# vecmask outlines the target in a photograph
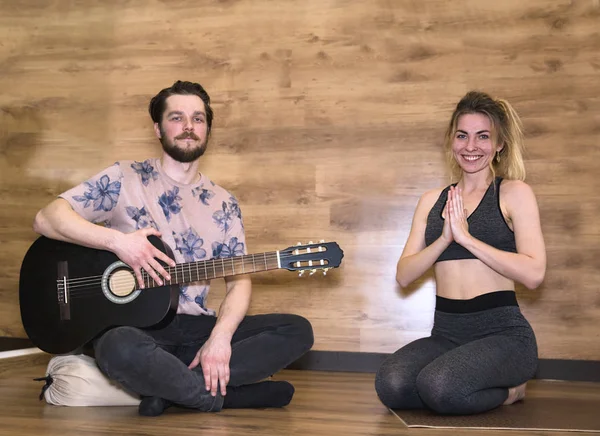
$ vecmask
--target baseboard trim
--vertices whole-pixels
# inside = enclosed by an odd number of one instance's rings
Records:
[[[352,352],[311,350],[299,359],[290,365],[287,369],[296,369],[326,371],[353,372],[362,372],[375,373],[383,361],[389,354],[383,353]]]
[[[537,379],[548,379],[568,381],[577,381],[600,382],[600,361],[574,360],[552,359],[541,359],[535,377]]]
[[[23,338],[5,337],[0,336],[0,352],[10,351],[15,350],[30,348],[34,347],[33,343],[27,338]]]
[[[375,373],[383,361],[390,354],[384,353],[376,353],[329,351],[322,351],[312,350],[286,368],[291,369],[341,372],[360,372]],[[600,382],[600,361],[549,359],[540,359],[538,369],[534,378],[539,379],[573,381]]]
[[[324,371],[341,372],[354,372],[375,373],[383,361],[389,354],[383,353],[329,351],[312,350],[286,368],[290,369]],[[542,379],[572,381],[600,382],[600,361],[584,360],[552,359],[540,359],[538,369],[535,376],[536,379]],[[0,355],[7,357],[13,351],[18,355],[20,354],[14,350],[21,350],[26,353],[25,350],[34,346],[29,339],[0,337]]]
[[[0,351],[0,360],[9,358],[18,357],[34,354],[41,353],[43,353],[43,351],[37,348],[27,348],[23,349],[20,349],[4,351]]]

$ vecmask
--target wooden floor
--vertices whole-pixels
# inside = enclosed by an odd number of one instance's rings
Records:
[[[373,388],[374,374],[317,372],[313,371],[283,371],[274,378],[290,380],[296,387],[296,394],[291,405],[284,409],[246,410],[226,410],[216,414],[196,413],[171,409],[161,417],[153,418],[139,417],[135,407],[72,408],[52,406],[38,400],[40,385],[31,378],[44,376],[45,366],[43,359],[11,360],[15,363],[1,366],[5,369],[0,374],[0,435],[23,436],[55,435],[60,436],[83,435],[209,435],[358,435],[455,435],[457,430],[421,429],[408,429],[378,401]],[[589,384],[557,382],[543,382],[533,381],[529,388],[529,395],[547,395],[577,397],[579,391],[590,393]],[[473,435],[477,434],[518,436],[547,434],[552,435],[574,435],[570,432],[550,432],[458,430],[459,434]],[[597,395],[600,400],[600,389],[596,389]]]

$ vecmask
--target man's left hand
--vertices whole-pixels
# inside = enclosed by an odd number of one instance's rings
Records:
[[[229,382],[230,374],[230,369],[229,365],[232,351],[230,338],[226,335],[222,335],[212,336],[211,336],[200,349],[193,360],[188,367],[192,369],[200,365],[202,369],[204,377],[206,390],[210,390],[212,396],[216,396],[218,387],[220,384],[220,390],[222,395],[226,395],[226,387]]]

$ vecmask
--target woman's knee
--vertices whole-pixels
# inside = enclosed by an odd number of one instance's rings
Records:
[[[453,375],[453,370],[449,368],[425,368],[417,378],[416,385],[420,398],[427,407],[440,414],[450,414],[455,413],[463,408],[462,402],[466,399],[461,386],[457,385],[457,379]]]
[[[415,385],[414,380],[410,380],[406,373],[384,362],[377,372],[375,379],[375,390],[380,400],[386,407],[393,408],[413,408],[414,406],[410,404],[410,399],[415,396]]]

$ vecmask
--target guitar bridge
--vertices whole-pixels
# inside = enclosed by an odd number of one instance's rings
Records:
[[[57,265],[58,269],[57,288],[57,294],[61,320],[70,320],[70,305],[69,290],[67,281],[68,277],[68,265],[67,261],[59,261]]]

